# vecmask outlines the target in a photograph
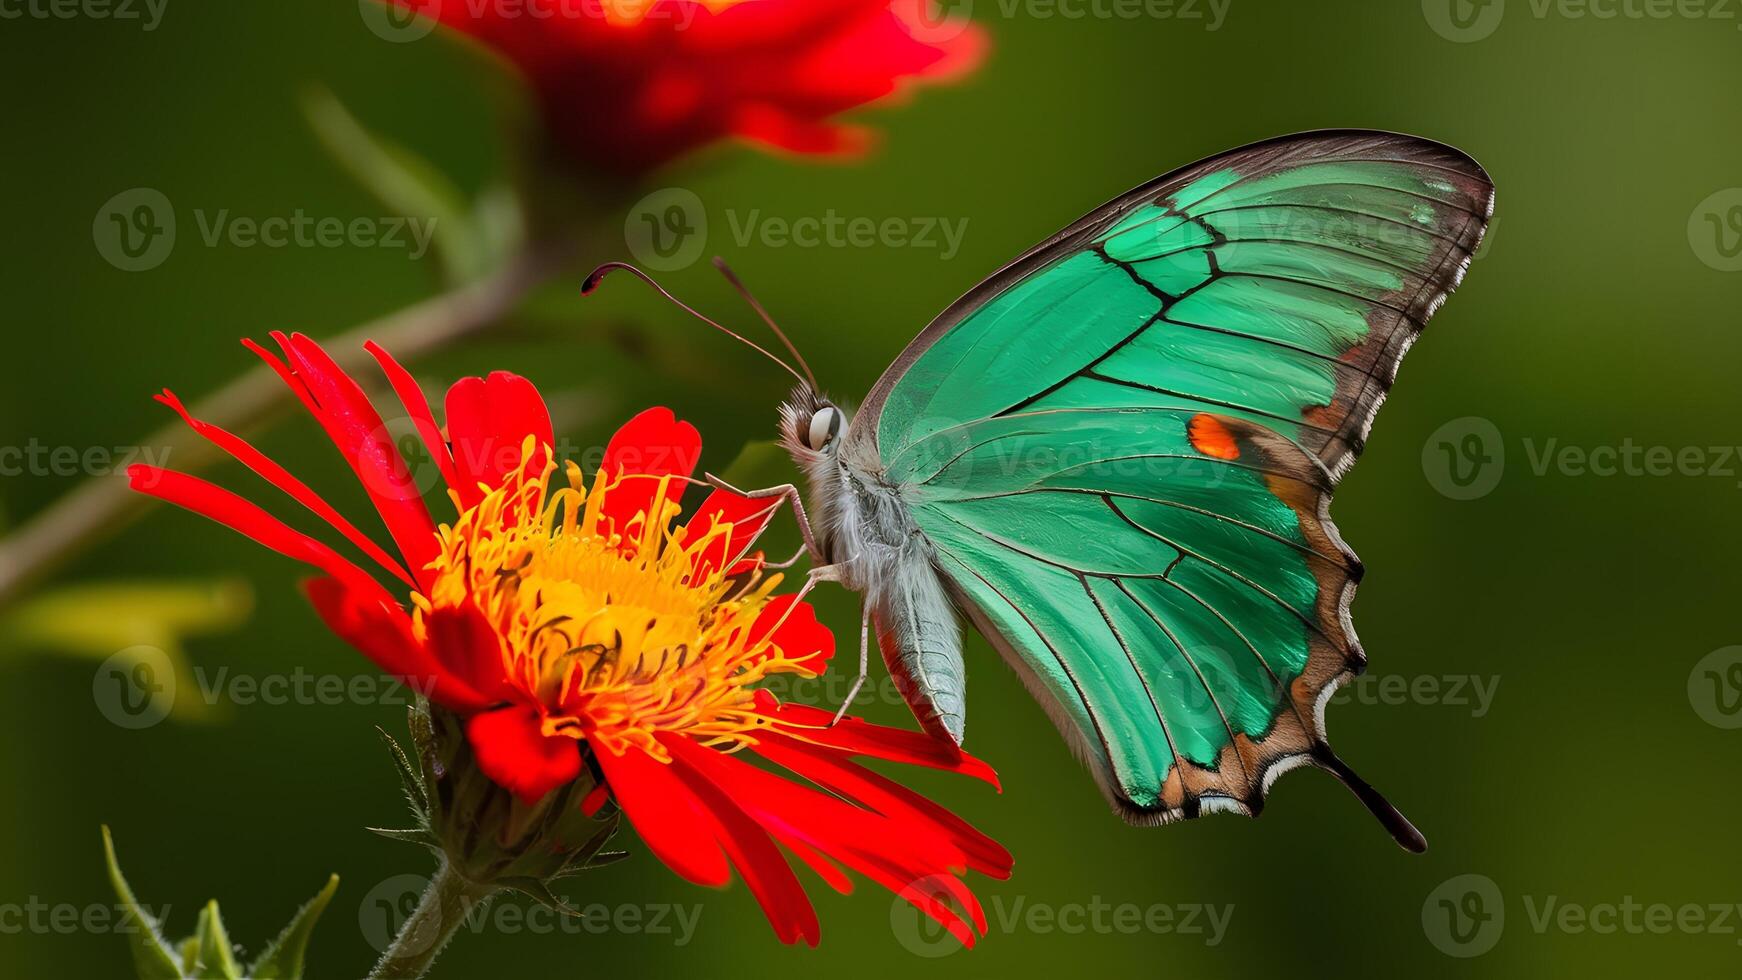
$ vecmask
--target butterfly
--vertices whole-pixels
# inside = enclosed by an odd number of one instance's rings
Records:
[[[1421,138],[1371,131],[1324,131],[1271,139],[1194,163],[1118,197],[1022,255],[951,305],[907,346],[854,413],[822,394],[798,350],[774,327],[803,370],[794,393],[780,409],[780,440],[809,481],[808,498],[792,485],[742,492],[791,502],[812,561],[811,581],[835,581],[863,595],[860,684],[872,625],[889,672],[924,729],[959,746],[965,734],[966,675],[957,610],[1000,652],[1082,759],[1117,813],[1135,824],[1165,823],[1222,810],[1257,815],[1280,773],[1309,763],[1339,778],[1405,849],[1425,850],[1421,832],[1329,748],[1323,715],[1331,694],[1367,665],[1348,612],[1362,568],[1328,514],[1333,491],[1359,455],[1404,354],[1462,277],[1493,213],[1494,184],[1463,152]],[[773,319],[720,264],[770,327]]]

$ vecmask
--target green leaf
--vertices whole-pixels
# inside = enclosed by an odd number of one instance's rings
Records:
[[[420,774],[412,765],[400,744],[384,729],[377,726],[376,730],[388,746],[408,801],[422,822],[426,821],[430,803],[428,791]]]
[[[494,884],[525,894],[544,906],[565,916],[582,919],[583,913],[569,905],[564,899],[551,891],[546,882],[531,877],[501,878]]]
[[[139,906],[134,894],[120,869],[110,830],[105,824],[102,829],[107,868],[111,884],[128,918],[119,928],[128,938],[138,980],[182,980],[183,975],[166,943],[159,932],[159,923]]]
[[[558,874],[552,877],[552,881],[577,876],[583,872],[608,867],[628,858],[631,853],[626,851],[603,851],[585,859],[565,866]]]
[[[243,581],[173,582],[147,580],[110,582],[69,587],[42,594],[8,613],[5,625],[24,639],[60,646],[78,652],[103,656],[122,647],[166,637],[175,638],[228,631],[243,624],[253,610],[251,588]]]
[[[458,186],[425,159],[367,129],[329,90],[314,87],[303,99],[304,112],[323,145],[369,192],[397,214],[415,220],[432,222],[430,236],[448,282],[466,283],[489,271],[493,264],[519,243],[518,224],[504,226],[499,204],[482,202],[476,216]]]
[[[368,831],[384,838],[418,844],[440,851],[441,847],[439,838],[428,828],[407,828],[403,829],[367,827]]]
[[[194,980],[242,980],[241,968],[234,958],[234,950],[223,924],[217,902],[209,899],[200,914],[195,934],[183,943],[183,971]]]
[[[306,950],[315,925],[336,891],[339,883],[338,875],[333,875],[319,893],[301,908],[282,932],[272,942],[250,968],[247,974],[252,980],[302,980]]]
[[[162,936],[159,923],[140,906],[121,872],[109,828],[105,825],[102,829],[109,878],[127,916],[134,920],[121,928],[129,937],[138,980],[302,980],[306,950],[315,925],[339,885],[337,876],[331,876],[322,890],[296,913],[292,920],[245,973],[235,957],[236,949],[224,927],[217,901],[208,901],[200,913],[194,935],[172,946]]]
[[[253,610],[253,594],[245,583],[234,581],[197,582],[125,581],[74,586],[41,593],[0,615],[0,649],[38,649],[90,659],[149,657],[167,673],[159,689],[169,717],[182,721],[208,721],[217,713],[205,699],[192,695],[200,689],[185,654],[184,641],[187,637],[231,630],[245,622]]]

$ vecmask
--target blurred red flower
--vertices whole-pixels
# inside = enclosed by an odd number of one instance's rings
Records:
[[[652,169],[688,151],[729,136],[800,154],[851,154],[865,148],[871,135],[864,129],[831,121],[834,115],[894,94],[904,80],[944,81],[973,69],[988,47],[984,32],[966,20],[941,18],[931,0],[381,0],[428,17],[474,38],[510,61],[526,76],[537,96],[550,134],[563,154],[595,169],[632,173]]]

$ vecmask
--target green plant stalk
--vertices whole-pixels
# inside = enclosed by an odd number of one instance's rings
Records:
[[[469,881],[456,871],[446,859],[442,859],[412,914],[408,918],[381,959],[368,975],[368,980],[413,980],[424,976],[451,939],[464,925],[468,917],[489,902],[500,889]]]
[[[336,361],[347,371],[361,370],[369,360],[361,345],[372,338],[407,362],[489,328],[514,308],[526,294],[562,269],[575,250],[574,238],[546,240],[509,260],[495,274],[362,325],[326,341]],[[110,534],[151,506],[152,500],[130,491],[124,475],[95,476],[20,526],[0,544],[0,606],[4,606],[62,562]],[[274,374],[262,364],[191,407],[193,414],[233,432],[258,425],[290,401],[290,393]],[[151,434],[142,443],[160,448],[182,472],[196,472],[223,458],[223,454],[177,421]]]

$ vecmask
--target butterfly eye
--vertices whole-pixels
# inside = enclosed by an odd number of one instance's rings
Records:
[[[819,451],[840,435],[845,427],[844,414],[832,406],[822,408],[813,415],[806,436],[806,445],[814,451]]]

